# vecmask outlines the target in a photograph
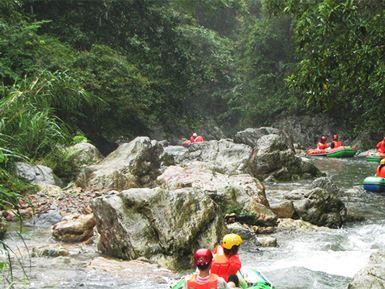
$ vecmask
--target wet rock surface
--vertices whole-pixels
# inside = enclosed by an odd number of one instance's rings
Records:
[[[171,268],[189,267],[191,261],[185,256],[190,256],[197,247],[205,246],[212,247],[218,242],[225,231],[224,218],[219,205],[207,194],[201,191],[190,188],[177,189],[171,191],[160,188],[150,189],[129,189],[118,194],[113,193],[96,199],[93,203],[93,210],[96,218],[97,226],[100,237],[98,248],[107,255],[129,260],[144,257]]]
[[[377,252],[371,255],[369,263],[367,267],[366,267],[355,275],[352,282],[348,285],[348,289],[363,289],[361,288],[370,289],[381,289],[385,288],[385,250],[382,249]]]
[[[70,254],[68,250],[57,244],[53,244],[49,245],[46,245],[38,247],[33,248],[32,251],[32,257],[50,257],[69,256],[69,254]]]
[[[346,220],[347,211],[343,202],[337,197],[320,188],[315,188],[313,189],[302,189],[294,190],[285,195],[285,198],[293,202],[296,214],[303,220],[319,226],[325,226],[333,228],[339,228]]]

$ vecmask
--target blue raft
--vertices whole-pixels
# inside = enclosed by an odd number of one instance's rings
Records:
[[[371,192],[378,192],[380,193],[385,192],[385,178],[378,177],[372,176],[373,177],[368,177],[364,179],[363,185],[364,189]]]

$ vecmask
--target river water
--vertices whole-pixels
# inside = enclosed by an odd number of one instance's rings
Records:
[[[367,176],[373,174],[376,165],[359,160],[315,159],[314,163],[331,177],[335,183],[343,189],[339,196],[352,213],[365,216],[365,221],[348,224],[337,230],[328,229],[282,232],[274,234],[280,245],[276,248],[265,248],[259,249],[251,245],[242,246],[240,256],[245,267],[257,268],[279,289],[345,289],[354,274],[366,265],[370,254],[378,248],[385,245],[385,196],[366,192],[361,189],[362,180]],[[90,289],[113,288],[132,288],[143,289],[156,288],[160,289],[167,288],[179,277],[175,274],[158,269],[134,266],[123,269],[119,267],[119,263],[93,267],[89,265],[92,260],[98,259],[99,255],[95,251],[94,245],[68,246],[70,257],[45,258],[29,258],[27,249],[43,244],[52,243],[49,227],[25,226],[23,234],[24,241],[14,232],[8,235],[7,243],[11,245],[27,273],[23,275],[15,257],[14,260],[15,288],[85,288]],[[311,185],[309,181],[287,183],[267,184],[266,191],[270,203],[278,202],[286,191]],[[157,276],[151,276],[155,269]]]

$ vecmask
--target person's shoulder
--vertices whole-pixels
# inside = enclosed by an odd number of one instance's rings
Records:
[[[239,256],[240,255],[233,255],[229,257],[229,261],[230,260],[234,262],[239,261],[237,262],[241,262]]]

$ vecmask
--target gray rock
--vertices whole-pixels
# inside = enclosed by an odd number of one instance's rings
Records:
[[[181,188],[186,188],[190,187],[211,194],[215,197],[220,198],[218,201],[223,202],[229,207],[240,210],[246,209],[252,202],[256,202],[268,207],[269,205],[267,201],[263,184],[253,177],[248,174],[229,175],[229,176],[216,171],[203,162],[191,162],[187,169],[180,166],[171,166],[166,169],[163,174],[158,177],[158,182],[161,186],[170,190]]]
[[[33,221],[32,223],[36,226],[44,227],[48,227],[55,224],[60,222],[62,219],[62,217],[57,209],[51,209],[46,212],[37,216],[36,217]]]
[[[204,162],[214,170],[226,174],[235,174],[244,173],[249,171],[249,162],[252,152],[251,147],[243,144],[237,144],[229,140],[223,139],[219,141],[211,140],[213,141],[205,141],[200,143],[196,143],[186,148],[176,147],[166,148],[165,152],[173,157],[176,165],[177,164],[188,166],[191,162],[198,161]]]
[[[75,155],[74,159],[75,163],[79,166],[90,165],[95,164],[102,160],[102,156],[98,149],[93,145],[89,143],[85,142],[81,142],[66,149],[70,152]]]
[[[240,235],[243,240],[247,240],[252,238],[254,236],[254,232],[249,229],[248,227],[236,222],[237,223],[227,224],[227,229],[229,233],[234,233]]]
[[[69,251],[61,246],[57,244],[49,244],[51,245],[47,245],[39,247],[34,247],[32,250],[32,257],[54,257],[65,256],[69,256]]]
[[[237,133],[234,139],[236,142],[246,144],[254,148],[253,153],[250,159],[250,163],[249,167],[252,173],[255,177],[272,180],[288,180],[297,179],[303,177],[312,177],[320,175],[320,171],[312,164],[296,156],[294,146],[289,136],[287,136],[284,132],[274,128],[264,127],[265,128],[251,129],[247,129]]]
[[[271,206],[271,210],[276,214],[278,218],[294,218],[296,215],[295,209],[292,201],[285,201],[272,205]]]
[[[361,288],[370,289],[385,289],[385,250],[382,249],[377,252],[371,255],[370,260],[368,266],[363,269],[356,274],[353,279],[348,286],[348,289],[363,289]]]
[[[285,197],[287,199],[293,201],[294,207],[297,215],[303,220],[319,226],[325,226],[333,228],[339,228],[346,220],[347,211],[345,205],[339,198],[323,189],[319,188],[309,190],[307,189],[300,189],[289,192]]]
[[[144,257],[163,265],[175,269],[189,267],[191,258],[185,258],[192,255],[193,251],[199,247],[212,247],[223,236],[225,229],[221,207],[207,193],[191,188],[185,188],[173,190],[158,188],[151,189],[145,188],[128,189],[118,194],[113,193],[95,199],[93,203],[93,209],[96,219],[98,231],[100,235],[98,247],[101,252],[107,255],[124,259],[133,259]]]
[[[310,187],[313,188],[321,188],[332,194],[338,195],[337,194],[341,193],[340,187],[339,189],[337,185],[336,186],[333,182],[329,177],[322,177],[315,179],[312,183]]]
[[[113,152],[98,164],[86,167],[77,180],[77,185],[88,190],[108,191],[112,189],[117,190],[122,190],[134,187],[152,186],[156,178],[159,174],[160,162],[160,156],[164,150],[156,141],[152,141],[147,137],[138,137],[129,143],[125,143],[121,145]]]
[[[36,184],[45,184],[56,185],[60,183],[58,179],[54,174],[51,168],[41,165],[32,165],[27,163],[21,162],[16,162],[15,166],[16,174],[20,177],[31,183]]]
[[[248,128],[242,131],[236,133],[234,137],[234,141],[237,143],[245,144],[250,146],[253,147],[257,146],[258,142],[259,139],[264,136],[272,134],[278,135],[281,133],[278,129],[270,127],[262,127],[260,128]]]

